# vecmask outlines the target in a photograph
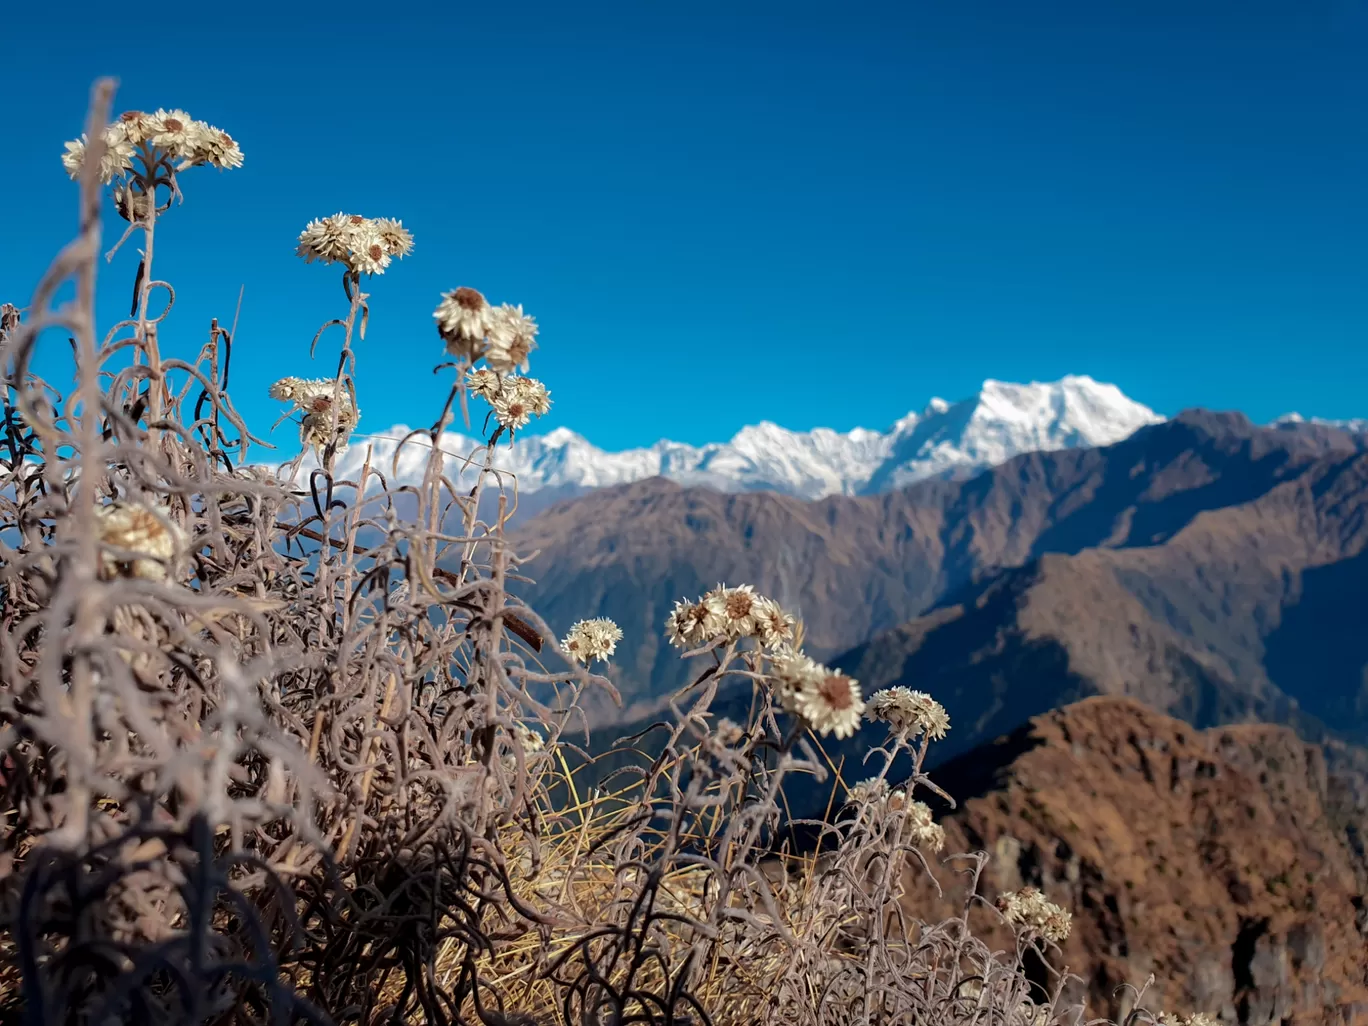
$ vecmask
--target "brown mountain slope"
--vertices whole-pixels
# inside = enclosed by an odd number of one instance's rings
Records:
[[[1090,549],[1073,556],[1047,555],[1031,565],[1004,573],[957,596],[957,600],[859,647],[839,660],[869,691],[899,683],[929,691],[948,706],[958,734],[946,755],[1009,731],[1028,717],[1091,694],[1125,694],[1200,726],[1254,720],[1295,725],[1305,736],[1368,741],[1368,520],[1368,455],[1322,460],[1250,503],[1201,513],[1162,545],[1128,549]]]
[[[1073,913],[1073,932],[1054,961],[1083,976],[1092,1014],[1121,1015],[1130,1005],[1115,988],[1157,977],[1147,1007],[1175,1012],[1209,1011],[1229,1023],[1368,1022],[1368,916],[1364,904],[1364,864],[1352,841],[1362,821],[1363,806],[1345,793],[1362,788],[1362,752],[1349,774],[1328,766],[1320,748],[1305,744],[1286,728],[1249,725],[1198,731],[1130,699],[1092,698],[1034,719],[1013,734],[943,766],[934,779],[962,801],[960,809],[940,819],[948,837],[944,853],[986,850],[992,855],[978,891],[989,903],[1004,891],[1032,884]],[[944,896],[940,898],[923,875],[910,874],[908,904],[925,918],[957,915],[966,897],[962,861],[931,859]],[[992,914],[979,907],[970,920],[989,929]],[[997,946],[1009,939],[997,928]]]
[[[661,638],[661,625],[676,598],[696,595],[719,582],[750,582],[805,617],[812,654],[826,658],[893,628],[974,581],[1003,567],[1019,567],[1045,553],[1156,544],[1178,532],[1202,512],[1253,500],[1329,455],[1348,456],[1365,440],[1327,428],[1258,429],[1241,416],[1194,411],[1140,432],[1114,447],[1026,455],[965,482],[931,481],[883,496],[835,497],[812,503],[764,493],[726,495],[656,479],[599,492],[547,509],[516,532],[518,551],[540,550],[526,570],[537,581],[522,593],[559,631],[583,616],[612,616],[626,633],[612,672],[628,701],[649,700],[684,682],[688,672]]]

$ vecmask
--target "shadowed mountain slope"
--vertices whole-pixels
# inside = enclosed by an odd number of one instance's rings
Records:
[[[1004,602],[1002,589],[1015,596],[1027,589],[1027,579],[1010,576],[1018,568],[1032,580],[1054,567],[1043,555],[1162,546],[1207,512],[1248,504],[1320,465],[1346,460],[1364,446],[1364,437],[1317,424],[1259,428],[1240,415],[1190,411],[1105,448],[1028,454],[965,481],[925,481],[889,495],[829,498],[812,502],[766,493],[724,494],[656,479],[598,491],[544,511],[518,529],[513,540],[519,552],[540,551],[526,570],[536,581],[521,592],[559,631],[582,617],[611,616],[626,633],[611,671],[629,706],[641,710],[688,679],[689,672],[662,638],[661,627],[676,598],[695,596],[718,583],[751,583],[805,618],[811,654],[824,659],[868,642],[969,589],[974,602]],[[1051,658],[1026,646],[1013,659]],[[1297,530],[1290,521],[1280,521],[1270,531]],[[1143,559],[1130,568],[1142,576],[1150,566]]]
[[[908,906],[932,921],[960,913],[967,890],[962,861],[942,860],[951,853],[984,850],[993,855],[976,892],[990,903],[1003,892],[1035,885],[1073,914],[1073,930],[1056,961],[1082,976],[1092,1013],[1120,1018],[1131,1007],[1121,985],[1142,986],[1151,971],[1157,980],[1145,1003],[1153,1010],[1210,1012],[1228,1023],[1348,1023],[1368,1019],[1368,919],[1362,846],[1365,752],[1307,745],[1285,728],[1249,724],[1199,731],[1130,699],[1092,698],[1033,719],[1012,734],[944,765],[933,777],[962,803],[939,818],[948,838],[940,858],[930,857],[942,896],[922,874],[909,874]],[[1011,942],[985,909],[970,914],[996,947]]]

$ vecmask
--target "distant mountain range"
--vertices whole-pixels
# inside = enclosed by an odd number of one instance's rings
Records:
[[[672,602],[718,584],[750,582],[805,618],[811,653],[849,668],[870,689],[898,682],[931,691],[947,703],[958,726],[941,750],[947,755],[1014,728],[1028,717],[1093,693],[1128,694],[1202,726],[1256,719],[1295,725],[1306,735],[1368,740],[1368,615],[1364,549],[1368,537],[1368,435],[1306,422],[1259,428],[1240,415],[1189,411],[1109,446],[1022,455],[968,479],[933,479],[882,495],[832,496],[812,503],[776,494],[725,494],[657,479],[606,489],[551,507],[516,530],[513,541],[519,551],[539,550],[522,595],[559,631],[580,617],[611,615],[627,633],[610,672],[629,705],[642,714],[691,674],[660,634]]]
[[[1149,408],[1126,397],[1116,386],[1071,375],[1053,383],[1012,384],[988,379],[976,395],[954,404],[935,398],[919,413],[910,413],[882,432],[859,428],[843,433],[824,428],[798,433],[768,422],[744,428],[728,442],[695,446],[664,440],[646,448],[613,453],[599,449],[568,428],[558,428],[546,434],[525,436],[498,450],[498,466],[516,475],[520,494],[550,493],[549,499],[572,497],[585,491],[658,477],[724,492],[766,491],[805,499],[888,492],[927,478],[963,476],[1028,452],[1103,445],[1118,441],[1141,427],[1164,419]],[[389,468],[397,443],[410,429],[398,424],[381,438],[357,439],[338,466],[343,477],[358,469],[370,444],[378,465]],[[420,480],[427,451],[411,444],[398,462],[400,480]],[[441,448],[458,456],[478,447],[477,440],[455,433],[442,435]]]

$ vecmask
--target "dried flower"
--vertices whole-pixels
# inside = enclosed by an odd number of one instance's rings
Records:
[[[324,263],[344,263],[356,274],[381,274],[389,265],[393,256],[403,256],[412,249],[412,237],[398,222],[388,219],[373,220],[359,215],[338,213],[328,217],[311,221],[299,236],[296,254],[309,263],[318,260]]]
[[[196,121],[192,131],[192,152],[189,156],[197,163],[204,163],[221,170],[239,167],[243,164],[243,154],[237,142],[226,132],[202,121]]]
[[[192,155],[197,134],[195,121],[189,114],[182,110],[177,109],[169,110],[160,109],[149,117],[147,126],[148,140],[155,146],[164,150],[173,157],[188,157]]]
[[[754,613],[758,597],[750,584],[730,588],[720,583],[716,588],[706,594],[702,600],[719,620],[723,633],[732,640],[751,635],[756,627]]]
[[[388,218],[378,218],[373,221],[374,230],[388,256],[403,258],[412,251],[414,244],[412,234],[402,226],[402,221]]]
[[[448,351],[453,355],[472,357],[475,352],[475,344],[483,340],[489,331],[491,323],[491,310],[483,295],[473,288],[461,287],[442,295],[442,299],[434,312],[440,334],[446,343]]]
[[[784,610],[776,600],[761,596],[757,598],[753,606],[754,634],[765,647],[772,648],[793,640],[796,618]]]
[[[491,402],[501,389],[502,381],[501,375],[489,369],[482,368],[468,372],[466,379],[466,384],[470,392]]]
[[[122,125],[122,129],[128,142],[134,146],[140,145],[152,136],[154,129],[153,117],[141,111],[134,110],[122,113],[117,120]]]
[[[606,661],[615,652],[616,643],[623,638],[622,630],[609,618],[596,618],[577,622],[572,626],[566,637],[562,642],[562,647],[569,656],[576,661],[586,664],[595,660]]]
[[[795,711],[822,737],[832,732],[839,740],[853,735],[859,724],[864,708],[858,682],[840,672],[821,667],[822,675],[819,681],[816,674],[811,674],[805,685],[794,697]]]
[[[720,744],[730,747],[739,746],[746,738],[746,732],[742,727],[728,718],[723,718],[718,721],[714,730],[714,736]]]
[[[501,426],[510,430],[521,428],[528,423],[533,412],[531,405],[527,400],[519,396],[511,390],[500,391],[491,402],[496,418]]]
[[[1039,933],[1048,940],[1061,943],[1071,931],[1071,914],[1045,898],[1044,894],[1034,887],[1025,887],[1019,892],[1006,892],[998,898],[996,905],[1009,922]]]
[[[519,369],[525,373],[528,367],[528,355],[536,346],[535,340],[538,329],[533,318],[524,314],[521,305],[504,304],[491,310],[487,330],[489,346],[484,355],[489,366],[495,370],[506,373]]]
[[[306,414],[301,423],[301,444],[313,447],[316,451],[322,451],[332,442],[335,452],[345,452],[349,436],[359,420],[360,410],[354,407],[348,394],[344,392],[335,420],[332,411],[332,396],[319,396],[313,402],[313,411]]]
[[[1162,1026],[1219,1026],[1219,1021],[1205,1013],[1198,1012],[1188,1016],[1179,1016],[1168,1013],[1160,1012],[1155,1020]]]
[[[156,581],[165,580],[169,566],[173,564],[185,545],[185,534],[170,518],[168,512],[132,502],[115,502],[97,509],[100,541],[106,545],[135,554],[132,558],[101,550],[100,574],[106,579],[122,576]]]
[[[331,216],[310,221],[298,239],[297,254],[308,263],[318,260],[328,264],[345,260],[350,251],[350,245],[355,229],[348,216],[339,212]]]
[[[549,391],[541,381],[529,377],[508,377],[503,380],[504,391],[511,390],[514,396],[528,407],[534,416],[542,416],[549,412],[551,404]]]
[[[667,637],[673,646],[683,648],[696,647],[714,639],[723,631],[722,619],[701,599],[694,602],[677,600],[673,609],[667,618],[665,628]]]
[[[132,184],[114,186],[113,194],[116,210],[124,220],[133,223],[143,220],[147,217],[149,202],[146,194],[135,190]]]
[[[132,167],[134,148],[122,130],[110,125],[105,132],[105,151],[101,158],[98,176],[102,183],[107,184]],[[80,177],[85,160],[88,146],[88,138],[84,133],[79,140],[68,141],[65,145],[66,152],[62,156],[63,164],[70,178],[75,180]]]
[[[943,828],[934,822],[931,809],[922,802],[912,801],[907,806],[906,827],[910,834],[912,842],[919,847],[938,852],[943,849],[945,842],[945,834]],[[904,792],[898,791],[895,795],[899,795],[902,801],[907,801]]]
[[[949,730],[949,717],[943,707],[926,693],[899,686],[876,691],[869,700],[869,717],[887,723],[892,733],[903,738],[915,736],[924,730],[932,741],[942,739]]]
[[[871,778],[850,786],[847,791],[847,803],[854,805],[866,805],[883,799],[887,796],[889,789],[886,781],[879,778]]]
[[[826,669],[802,652],[781,644],[771,655],[771,668],[782,707],[789,712],[800,713],[799,697],[807,690],[817,688],[825,679]]]
[[[345,451],[347,439],[359,420],[360,412],[356,406],[349,388],[341,389],[335,427],[333,421],[333,405],[337,387],[336,381],[331,379],[306,379],[287,377],[277,381],[270,387],[269,394],[277,400],[293,402],[295,408],[306,414],[301,422],[301,443],[321,451],[333,440],[337,452]]]
[[[391,262],[391,257],[376,231],[368,224],[355,231],[351,242],[350,253],[346,261],[354,272],[374,275],[383,273]]]
[[[512,734],[525,751],[529,753],[535,753],[544,749],[545,741],[541,734],[520,722],[514,722]]]

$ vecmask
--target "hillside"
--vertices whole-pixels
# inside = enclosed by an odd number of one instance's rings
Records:
[[[1336,737],[1361,743],[1368,741],[1368,605],[1368,454],[1321,459],[1252,501],[1203,512],[1161,544],[1123,549],[1094,548],[1072,555],[1050,554],[967,589],[928,613],[846,654],[838,660],[870,690],[900,683],[928,690],[946,705],[957,726],[949,751],[959,750],[1011,729],[1028,717],[1091,694],[1128,695],[1201,727],[1247,720],[1291,724],[1309,738]]]
[[[1250,725],[1198,730],[1129,699],[1093,698],[1035,718],[1008,736],[945,765],[933,776],[961,801],[961,809],[940,818],[948,839],[942,855],[983,849],[992,854],[978,891],[990,903],[1003,891],[1034,885],[1073,913],[1073,930],[1058,961],[1084,977],[1093,1014],[1119,1016],[1130,1007],[1115,988],[1157,977],[1148,1007],[1176,1012],[1209,1011],[1229,1023],[1347,1023],[1368,1015],[1368,915],[1361,836],[1364,752],[1332,761],[1284,728]],[[965,898],[964,862],[931,860],[943,897],[923,877],[911,876],[908,904],[921,916],[934,919],[958,914]],[[980,908],[971,919],[986,929],[991,915]],[[989,942],[1000,945],[1010,939],[998,928]]]
[[[1071,587],[1063,577],[1088,576],[1089,560],[1106,560],[1110,551],[1134,551],[1127,580],[1166,582],[1183,567],[1165,571],[1164,546],[1210,512],[1241,508],[1302,479],[1315,466],[1325,471],[1364,448],[1365,436],[1317,424],[1258,428],[1241,416],[1194,411],[1142,429],[1111,447],[1030,453],[963,481],[929,480],[880,496],[834,496],[811,502],[769,493],[725,494],[657,479],[604,490],[553,506],[519,528],[513,539],[519,551],[540,553],[526,568],[536,583],[522,589],[526,597],[558,631],[578,619],[603,614],[617,620],[626,634],[611,671],[628,702],[639,711],[686,680],[689,672],[660,636],[672,602],[719,583],[752,583],[805,618],[810,650],[817,658],[833,658],[882,635],[879,646],[843,657],[843,664],[870,668],[868,685],[901,679],[903,658],[939,629],[949,659],[968,644],[996,645],[996,622],[1039,578],[1060,579],[1063,604]],[[1295,511],[1277,519],[1270,505],[1259,560],[1300,544]],[[998,653],[995,673],[1008,673],[1014,661],[1060,658],[1037,643],[1049,632],[1040,628]],[[984,721],[984,730],[1007,729],[1056,703],[1002,712],[1008,719]],[[907,671],[912,678],[925,673],[943,642],[939,639]],[[1053,556],[1098,552],[1066,570]],[[1237,536],[1246,528],[1229,519],[1221,530]],[[1351,473],[1340,487],[1353,489],[1359,480]],[[1311,555],[1292,558],[1292,563],[1311,565]]]

